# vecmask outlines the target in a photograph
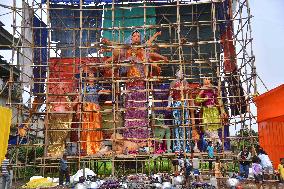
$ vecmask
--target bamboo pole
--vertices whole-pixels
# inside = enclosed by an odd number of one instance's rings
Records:
[[[127,19],[134,18],[143,18],[144,24],[137,29],[143,29],[146,37],[146,30],[169,28],[168,31],[170,38],[168,41],[163,41],[157,44],[164,49],[170,49],[171,54],[166,55],[172,60],[165,65],[162,61],[154,63],[161,66],[178,67],[183,70],[188,81],[192,81],[197,78],[193,71],[197,69],[200,74],[198,78],[202,75],[205,69],[212,70],[212,78],[218,82],[218,90],[220,93],[220,81],[226,79],[219,56],[220,52],[218,48],[220,41],[218,37],[218,25],[227,21],[225,20],[217,19],[216,5],[222,2],[221,0],[208,1],[204,2],[194,2],[190,5],[181,3],[179,0],[174,4],[154,5],[149,4],[145,0],[137,7],[144,10],[144,14],[140,16],[131,16]],[[256,124],[254,115],[250,107],[252,98],[257,92],[256,80],[259,79],[255,67],[255,58],[252,51],[251,16],[248,0],[237,0],[238,9],[232,17],[230,21],[236,23],[235,34],[232,41],[236,44],[240,46],[237,52],[236,60],[239,64],[239,70],[243,72],[238,73],[232,76],[241,80],[239,84],[245,86],[245,96],[249,100],[245,102],[248,106],[248,112],[242,115],[238,118],[231,116],[230,121],[231,125],[238,126],[248,124],[249,131]],[[119,49],[127,48],[120,39],[121,34],[124,35],[124,31],[132,28],[120,25],[115,27],[114,22],[117,18],[114,14],[116,10],[127,10],[132,4],[123,4],[125,7],[117,6],[113,0],[110,8],[99,6],[93,7],[87,10],[111,10],[112,26],[108,28],[103,26],[91,28],[84,26],[82,22],[85,18],[82,12],[86,9],[81,0],[79,6],[70,10],[80,11],[80,28],[55,28],[51,25],[50,16],[50,0],[47,0],[46,6],[42,6],[35,1],[31,1],[33,10],[41,10],[40,14],[36,13],[39,18],[43,18],[43,14],[47,14],[48,43],[48,59],[53,58],[50,51],[56,50],[57,48],[51,38],[51,31],[55,29],[59,29],[63,31],[73,31],[73,38],[74,44],[66,46],[63,50],[73,48],[74,52],[79,48],[75,42],[75,33],[80,31],[80,53],[79,62],[83,62],[82,52],[91,48],[99,48],[102,43],[96,42],[93,46],[89,45],[83,46],[82,35],[83,30],[87,30],[89,36],[90,31],[111,30],[114,38],[114,31],[118,30],[119,34],[119,39],[118,43],[108,47]],[[112,105],[112,109],[113,115],[112,120],[102,120],[113,123],[113,128],[103,129],[103,131],[110,131],[117,132],[121,131],[124,127],[119,127],[117,122],[119,113],[126,110],[121,104],[120,95],[134,92],[125,89],[125,85],[131,78],[115,76],[115,69],[124,66],[131,66],[129,62],[112,62],[109,66],[101,62],[90,61],[85,65],[89,68],[111,68],[112,74],[110,78],[96,78],[96,82],[100,84],[110,84],[112,88],[111,94],[114,101]],[[31,133],[36,132],[36,138],[39,132],[44,131],[45,139],[44,144],[15,145],[16,148],[20,146],[30,150],[35,149],[39,146],[45,146],[45,156],[48,143],[47,132],[62,130],[48,129],[49,123],[48,115],[56,114],[47,108],[42,112],[40,111],[34,112],[33,116],[41,116],[45,118],[44,122],[45,128],[41,129],[38,121],[33,121],[34,128],[30,129],[28,137],[32,137]],[[164,110],[163,107],[157,107],[153,104],[160,101],[152,98],[154,89],[153,84],[156,82],[169,82],[176,78],[173,75],[169,76],[159,76],[155,78],[146,77],[144,80],[146,88],[138,91],[147,94],[147,103],[152,103],[151,109],[148,104],[146,109],[141,108],[141,110]],[[151,17],[147,13],[147,8],[176,8],[177,15],[170,13],[162,14],[166,17],[176,16],[176,21],[168,24],[158,24],[145,22]],[[13,77],[14,70],[12,66],[10,69],[10,77],[8,85],[8,105],[11,107],[16,107],[17,111],[25,112],[24,103],[32,107],[32,99],[34,95],[30,88],[27,92],[30,98],[28,103],[21,102],[19,103],[12,101],[12,85],[17,84],[24,84],[23,81],[15,81]],[[195,118],[192,112],[201,107],[194,106],[189,103],[186,106],[182,103],[182,125],[184,136],[182,140],[187,142],[186,129],[194,126]],[[77,129],[67,129],[68,132],[73,131],[77,131],[79,136],[78,145],[79,154],[75,157],[69,157],[75,159],[80,169],[80,164],[85,162],[87,166],[92,167],[92,158],[96,160],[96,157],[89,157],[88,161],[84,161],[86,157],[81,156],[80,148],[82,140],[80,135],[83,121],[82,117],[83,109],[78,112],[74,111],[64,112],[70,114],[79,113],[81,118],[77,123],[81,126]],[[17,25],[16,20],[22,16],[19,13],[24,10],[16,4],[14,0],[12,5],[5,8],[13,10],[13,35],[22,35],[18,30],[24,27]],[[49,75],[51,71],[48,65],[40,65],[39,67],[47,69],[46,91],[38,96],[46,96],[46,102],[41,104],[47,107],[55,102],[50,102],[49,97],[55,96],[49,92],[49,86],[53,83],[49,81]],[[196,28],[197,41],[189,40],[183,44],[181,28],[190,30]],[[82,79],[82,75],[85,71],[83,67],[80,67],[80,71],[79,88],[78,92],[63,94],[69,98],[72,98],[77,95],[81,96],[86,94],[86,91],[81,90]],[[202,38],[202,27],[208,27],[212,24],[213,38],[207,39]],[[211,58],[207,59],[206,54],[202,52],[202,45],[213,45]],[[42,173],[45,174],[45,170],[50,166],[49,158],[44,156],[40,161],[42,166]],[[249,139],[254,142],[255,136],[243,137],[245,136],[237,137],[232,136],[228,139],[235,140],[242,140]],[[202,5],[209,4],[213,6],[210,11],[200,11],[197,6]],[[116,154],[107,160],[112,163],[113,168],[111,173],[115,173],[115,168]],[[186,101],[191,102],[193,97],[182,93],[182,102]],[[198,16],[211,14],[211,20],[200,20]],[[13,48],[14,54],[19,45],[14,37]],[[146,61],[142,63],[147,67],[149,73],[152,71],[149,67],[152,63]],[[154,137],[147,138],[149,147],[153,141],[159,140]],[[242,108],[240,104],[235,104],[235,102],[229,102],[225,106],[237,105],[239,110]],[[192,20],[185,20],[181,19],[186,15],[192,15]],[[136,172],[139,171],[138,167],[140,159],[136,159],[132,160],[136,162]],[[184,116],[185,112],[190,112],[190,119],[186,120]],[[74,72],[77,59],[73,58],[72,66]],[[149,156],[145,160],[150,168],[151,157]],[[183,14],[182,9],[189,7],[188,13]],[[240,96],[228,96],[229,99],[240,98]],[[35,47],[33,40],[32,48],[40,49],[45,47]],[[225,86],[226,90],[238,86]],[[26,57],[28,55],[22,55],[31,61],[34,57]],[[148,125],[148,128],[154,128],[156,124]],[[222,134],[222,140],[224,145],[224,128]],[[142,45],[137,47],[144,48],[146,53],[147,49]],[[12,61],[14,63],[16,59],[13,54]],[[196,48],[198,57],[194,57]],[[199,124],[201,128],[207,126],[203,124]],[[31,82],[35,82],[33,77],[30,77]],[[87,129],[84,131],[94,131],[94,129]],[[63,8],[55,8],[55,10],[63,10]],[[101,110],[101,114],[109,111]],[[29,48],[29,46],[20,46],[23,48]],[[22,122],[17,117],[17,123]],[[26,169],[23,165],[20,165],[19,167]],[[126,17],[121,18],[126,22]],[[17,159],[15,164],[20,164]],[[223,159],[227,153],[223,153]],[[55,56],[60,56],[56,52]],[[176,30],[173,34],[172,29]],[[170,129],[174,126],[169,125]],[[18,66],[22,68],[23,64]],[[109,141],[107,138],[103,141]],[[93,18],[98,19],[95,15]],[[222,100],[222,96],[218,99]],[[183,124],[187,121],[188,124]],[[186,72],[190,70],[189,74]]]

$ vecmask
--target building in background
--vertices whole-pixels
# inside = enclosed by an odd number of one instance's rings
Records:
[[[3,58],[2,53],[11,54],[14,39],[14,43],[18,43],[18,38],[13,39],[13,35],[3,28],[4,24],[0,21],[0,106],[8,107],[12,109],[13,114],[12,118],[12,122],[10,135],[10,139],[9,144],[16,144],[19,139],[17,133],[18,124],[22,123],[28,115],[29,108],[25,105],[22,104],[23,99],[22,96],[23,93],[20,81],[20,77],[21,71],[18,65],[12,65]],[[31,127],[31,131],[28,136],[29,137],[21,141],[27,141],[36,138],[43,141],[43,134],[44,118],[40,116],[35,116]]]

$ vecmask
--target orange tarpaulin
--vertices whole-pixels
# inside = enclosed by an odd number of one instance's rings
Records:
[[[257,109],[258,133],[259,131],[259,142],[260,144],[268,154],[273,163],[275,169],[280,162],[280,158],[284,158],[284,139],[283,141],[284,135],[284,84],[278,87],[257,97],[254,99],[256,103]]]
[[[259,96],[254,99],[256,103],[257,107],[257,121],[260,122],[268,120],[271,121],[284,121],[284,84],[280,86],[263,94]]]

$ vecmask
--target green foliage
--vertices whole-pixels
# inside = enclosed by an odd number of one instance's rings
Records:
[[[239,130],[236,134],[237,137],[242,137],[237,140],[231,141],[231,147],[233,152],[240,151],[244,146],[251,147],[256,147],[258,144],[258,137],[257,139],[258,133],[251,129],[249,129],[246,125],[243,129]]]
[[[44,147],[37,147],[35,148],[36,152],[36,158],[41,157],[43,157],[44,153]]]
[[[44,152],[44,148],[42,147],[32,147],[24,146],[23,144],[23,146],[12,148],[9,151],[10,158],[13,164],[16,164],[17,161],[18,163],[26,165],[19,169],[18,170],[18,178],[29,178],[40,173],[40,168],[38,167],[36,167],[36,161],[35,163],[36,158],[41,157],[42,157]]]
[[[146,162],[141,161],[117,162],[115,163],[116,171],[115,175],[116,174],[122,175],[125,174],[132,174],[136,172],[136,162],[137,164],[137,170],[138,172],[142,172],[142,165],[144,162],[143,171],[144,173],[155,172],[171,172],[171,162],[165,159],[161,160],[163,161],[157,160],[155,163],[152,159],[148,164],[147,160]],[[112,162],[98,162],[97,165],[97,172],[95,172],[99,175],[111,175],[112,171]],[[91,166],[90,168],[95,171],[95,169]],[[124,165],[125,167],[125,173],[123,173],[124,169]],[[81,168],[83,168],[83,164],[82,163]],[[75,174],[73,171],[71,173]]]
[[[30,164],[34,163],[36,158],[41,157],[43,156],[44,152],[44,148],[42,147],[33,147],[33,148],[25,146],[21,146],[19,147],[11,148],[8,153],[9,153],[9,156],[13,164],[15,164],[17,161],[15,160],[18,160],[18,162],[25,164]]]
[[[26,166],[28,167],[23,167],[23,168],[19,170],[20,174],[21,177],[24,178],[28,179],[33,176],[38,175],[40,172],[40,168],[39,168],[35,166]]]

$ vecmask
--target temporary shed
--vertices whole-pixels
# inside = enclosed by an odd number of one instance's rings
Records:
[[[280,158],[284,158],[284,139],[283,141],[284,135],[284,84],[280,86],[263,94],[259,96],[254,99],[256,103],[257,107],[257,120],[258,124],[259,138],[260,146],[264,148],[264,149],[268,154],[273,163],[275,169],[280,162]]]

